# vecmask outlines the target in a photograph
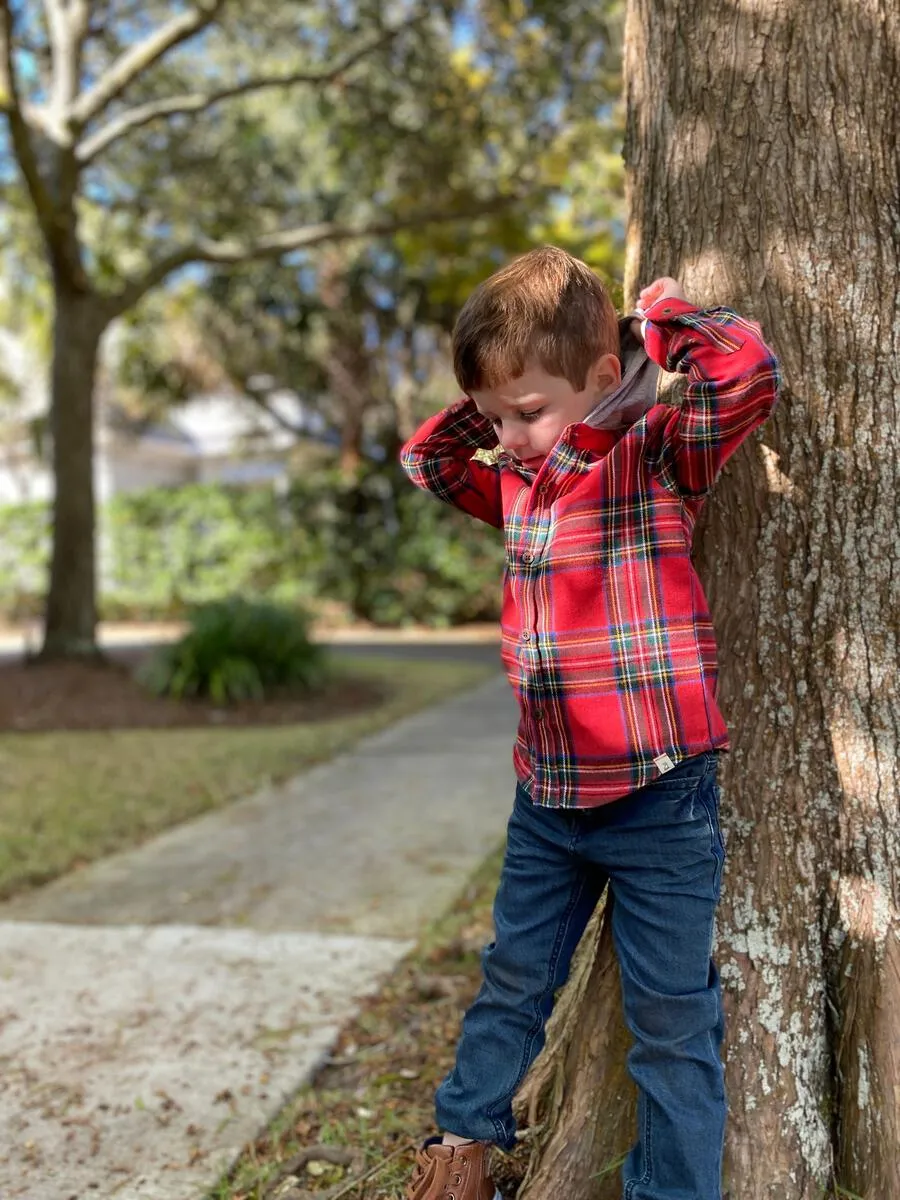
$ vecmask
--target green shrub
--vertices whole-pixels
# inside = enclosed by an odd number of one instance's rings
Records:
[[[42,611],[42,599],[49,581],[50,509],[46,503],[29,502],[3,507],[0,511],[0,611],[13,620],[34,617]]]
[[[386,627],[415,623],[441,627],[498,617],[504,552],[500,534],[414,488],[394,464],[364,467],[352,478],[320,465],[299,474],[286,497],[269,487],[246,488],[214,484],[150,490],[118,496],[100,515],[98,538],[100,611],[105,619],[151,619],[180,617],[193,608],[233,595],[290,605],[311,605],[318,599],[338,601],[358,617]],[[0,610],[12,618],[41,612],[47,576],[49,516],[46,504],[0,507]]]
[[[416,623],[439,627],[496,618],[499,612],[500,584],[504,560],[502,535],[414,488],[396,466],[363,468],[356,476],[297,480],[288,498],[297,519],[307,519],[311,538],[316,539],[317,593],[345,603],[357,617],[388,627]]]
[[[189,609],[232,595],[260,597],[287,603],[310,598],[315,593],[313,542],[303,524],[286,519],[283,501],[271,487],[246,488],[210,484],[151,490],[120,495],[107,507],[105,525],[109,550],[101,592],[105,615],[115,611],[148,618],[183,615]]]
[[[158,652],[141,671],[142,682],[158,694],[179,698],[206,697],[221,705],[247,700],[260,700],[278,691],[308,692],[322,683],[326,674],[323,651],[309,640],[307,616],[296,609],[233,598],[199,607],[191,616],[189,630],[178,642]]]

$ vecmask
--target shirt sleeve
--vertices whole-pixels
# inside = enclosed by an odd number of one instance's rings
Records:
[[[723,307],[701,310],[679,299],[663,298],[645,312],[644,339],[648,355],[663,369],[688,376],[683,403],[664,423],[656,452],[660,477],[665,485],[693,498],[707,495],[726,461],[753,430],[766,420],[777,400],[781,384],[780,370],[773,353],[765,344],[758,325]]]
[[[472,459],[476,450],[497,450],[498,442],[491,422],[479,412],[471,398],[465,397],[426,421],[401,450],[400,457],[402,468],[416,486],[471,515],[497,528],[503,527],[500,468]]]

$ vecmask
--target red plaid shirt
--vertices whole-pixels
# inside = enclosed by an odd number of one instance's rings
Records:
[[[503,660],[520,705],[521,717],[513,756],[516,773],[536,804],[594,808],[649,784],[688,756],[729,745],[727,729],[716,702],[717,676],[716,646],[707,601],[689,555],[696,518],[724,462],[772,410],[779,388],[778,366],[755,325],[723,307],[704,311],[667,297],[646,313],[645,346],[648,355],[665,370],[688,375],[683,406],[656,404],[628,429],[617,435],[580,423],[569,425],[536,473],[501,452],[495,466],[472,459],[476,450],[498,449],[494,428],[467,397],[428,420],[402,450],[402,465],[416,485],[505,532],[506,558],[502,620]]]

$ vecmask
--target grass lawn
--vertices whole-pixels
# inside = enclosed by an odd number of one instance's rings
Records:
[[[110,730],[0,734],[0,899],[49,880],[73,868],[141,842],[160,831],[247,794],[268,781],[279,780],[345,749],[361,737],[491,676],[493,668],[481,664],[360,658],[341,660],[335,670],[353,678],[373,681],[383,692],[384,700],[365,710],[323,720],[294,725]]]

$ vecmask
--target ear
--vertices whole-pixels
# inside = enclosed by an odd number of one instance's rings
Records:
[[[617,355],[610,353],[597,360],[589,372],[589,381],[595,393],[600,394],[605,394],[615,389],[621,383],[622,371],[621,361]]]

